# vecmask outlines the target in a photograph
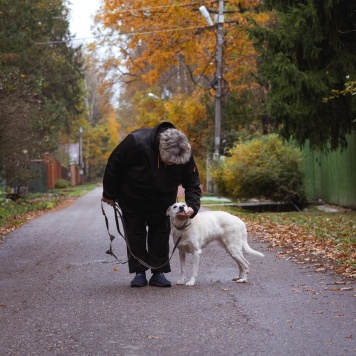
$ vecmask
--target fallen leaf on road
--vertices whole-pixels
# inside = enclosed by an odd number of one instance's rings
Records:
[[[160,336],[148,335],[148,338],[151,339],[160,339],[164,337]]]

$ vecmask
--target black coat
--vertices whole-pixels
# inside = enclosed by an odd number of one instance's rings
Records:
[[[180,184],[185,188],[185,197],[187,205],[193,209],[195,213],[192,217],[197,213],[200,207],[200,198],[201,194],[199,174],[192,155],[190,159],[186,164],[180,165],[167,165],[160,160],[159,149],[159,133],[169,128],[174,128],[173,124],[167,122],[163,122],[155,127],[136,130],[127,136],[115,149],[110,156],[106,168],[103,181],[103,197],[108,199],[115,200],[124,205],[140,209],[157,209],[164,210],[176,202],[177,193],[177,189]]]

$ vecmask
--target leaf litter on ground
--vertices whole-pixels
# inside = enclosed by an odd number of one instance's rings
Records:
[[[356,212],[351,210],[343,209],[343,211],[330,213],[311,210],[307,212],[261,213],[246,213],[237,208],[229,207],[224,207],[219,210],[224,210],[240,217],[246,224],[249,234],[259,239],[260,241],[269,243],[269,248],[277,251],[277,257],[292,260],[297,263],[313,270],[318,273],[325,272],[332,272],[346,278],[355,279],[356,275]]]

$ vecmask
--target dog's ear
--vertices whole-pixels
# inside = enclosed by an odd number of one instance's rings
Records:
[[[166,212],[166,216],[170,216],[170,214],[171,206],[169,206]]]

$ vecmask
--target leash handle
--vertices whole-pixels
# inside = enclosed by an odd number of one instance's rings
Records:
[[[124,264],[128,262],[128,260],[124,261],[119,260],[115,254],[114,253],[112,247],[112,243],[115,238],[115,236],[110,233],[109,226],[109,222],[103,206],[103,201],[101,201],[101,207],[103,216],[104,215],[107,231],[110,239],[110,243],[109,250],[106,251],[106,254],[108,254],[114,257],[120,264]],[[120,228],[119,227],[118,220],[117,222],[117,228],[121,236],[124,237],[121,232]],[[114,208],[115,212],[115,220],[117,220],[116,210]]]

